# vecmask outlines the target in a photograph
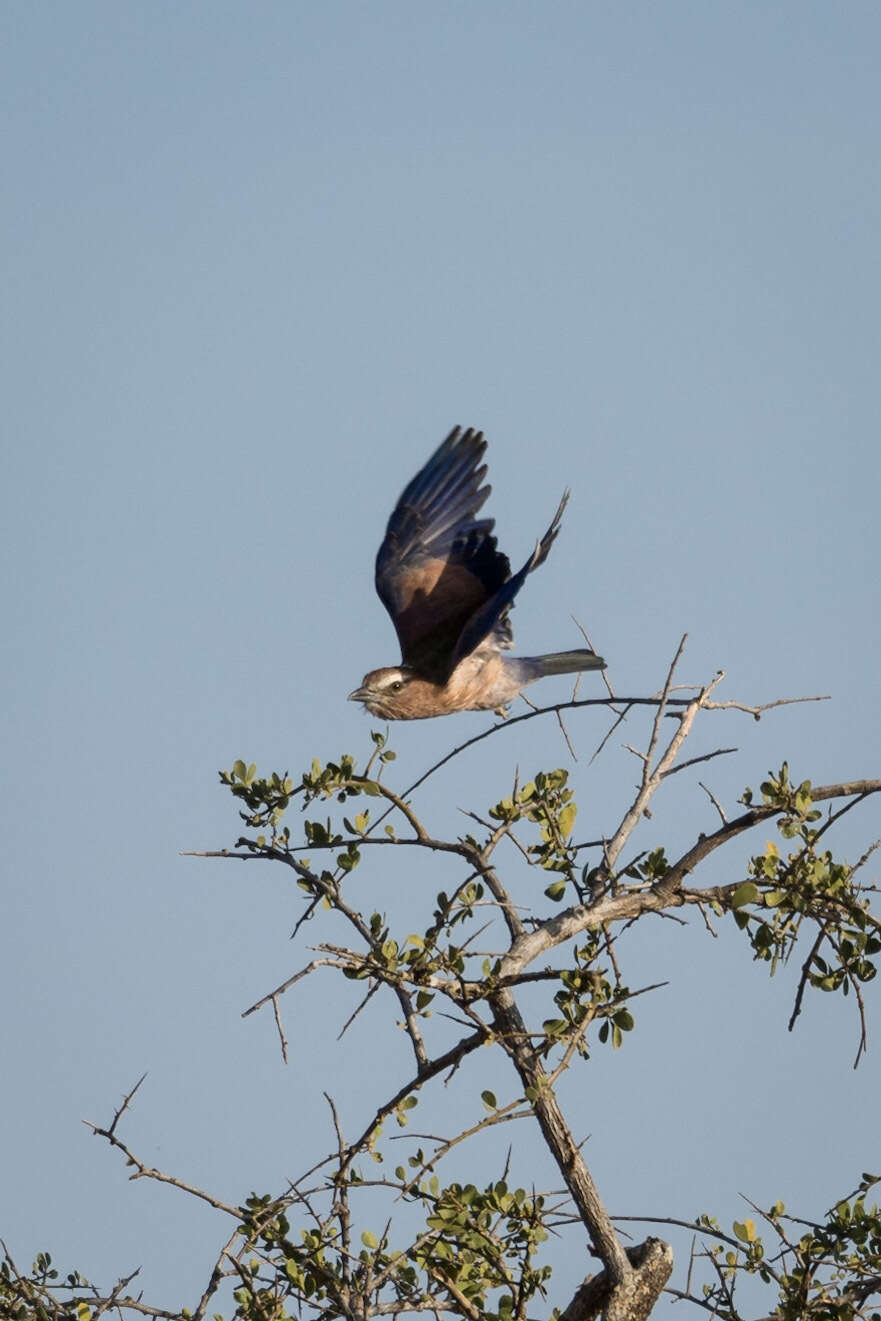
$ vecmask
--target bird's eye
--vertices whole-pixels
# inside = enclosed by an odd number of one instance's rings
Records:
[[[392,692],[396,693],[401,691],[404,686],[403,681],[399,681],[392,682],[391,688]]]

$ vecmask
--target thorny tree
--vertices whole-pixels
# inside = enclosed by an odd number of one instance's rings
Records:
[[[387,1097],[351,1137],[328,1096],[331,1150],[293,1184],[235,1207],[143,1163],[118,1132],[134,1088],[107,1126],[92,1129],[122,1152],[138,1177],[160,1180],[207,1201],[230,1218],[231,1231],[192,1310],[167,1311],[136,1294],[129,1276],[104,1293],[76,1274],[61,1279],[45,1253],[24,1273],[5,1248],[0,1280],[0,1316],[88,1320],[106,1313],[160,1317],[236,1316],[251,1321],[276,1321],[294,1315],[357,1320],[416,1312],[501,1321],[553,1316],[565,1321],[642,1321],[664,1292],[722,1318],[876,1319],[881,1281],[881,1212],[869,1199],[878,1177],[866,1173],[818,1223],[793,1216],[779,1201],[725,1230],[711,1217],[661,1222],[688,1226],[697,1236],[685,1280],[671,1288],[672,1249],[658,1237],[628,1247],[610,1217],[556,1091],[561,1074],[600,1042],[618,1046],[633,1024],[633,991],[624,980],[622,934],[643,916],[696,907],[707,924],[727,916],[771,971],[800,947],[801,969],[790,1027],[811,989],[851,993],[859,1019],[858,1061],[867,1041],[862,986],[874,975],[881,925],[871,906],[878,887],[863,878],[877,841],[853,865],[834,859],[827,842],[836,821],[881,788],[881,779],[817,786],[792,780],[786,765],[741,799],[741,813],[730,820],[711,794],[720,825],[670,860],[661,846],[628,855],[631,838],[668,777],[731,749],[684,758],[685,744],[700,714],[725,708],[758,716],[767,709],[715,698],[721,674],[699,692],[673,688],[680,647],[662,691],[654,697],[577,700],[533,711],[476,734],[402,791],[386,783],[394,757],[383,732],[372,733],[372,754],[360,770],[352,756],[313,765],[299,780],[238,762],[220,777],[238,801],[248,831],[233,848],[199,855],[275,862],[291,870],[305,903],[296,931],[312,916],[323,935],[312,960],[246,1011],[273,1010],[284,1057],[288,1057],[281,1000],[295,983],[323,968],[364,985],[364,1002],[380,991],[407,1035],[413,1062],[408,1076],[389,1080]],[[551,712],[602,705],[613,715],[599,752],[635,707],[653,710],[635,795],[608,836],[575,843],[576,800],[566,769],[537,774],[470,821],[471,831],[456,839],[436,838],[417,804],[421,788],[443,764],[488,736]],[[366,911],[352,872],[383,847],[450,854],[448,888],[431,898],[422,930],[399,930],[394,912]],[[443,1181],[447,1153],[516,1118],[535,1122],[559,1175],[557,1189],[541,1193],[513,1185],[506,1167],[481,1184]],[[497,1075],[510,1100],[484,1089],[480,1116],[454,1136],[400,1135],[393,1148],[384,1128],[403,1128],[429,1086],[467,1071],[470,1057],[483,1047],[498,1053]],[[550,1234],[575,1220],[586,1234],[585,1281],[571,1299],[556,1297],[542,1247]],[[773,820],[780,834],[723,885],[699,885],[695,878],[703,861],[743,833]],[[742,1302],[745,1276],[765,1285],[770,1296],[760,1313]],[[301,807],[302,842],[294,837],[289,808]]]

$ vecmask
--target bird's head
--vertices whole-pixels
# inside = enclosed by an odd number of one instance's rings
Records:
[[[414,672],[403,667],[384,667],[368,672],[364,677],[360,686],[347,696],[349,701],[360,701],[371,714],[387,720],[420,718],[437,713],[425,708],[425,681],[418,678]]]

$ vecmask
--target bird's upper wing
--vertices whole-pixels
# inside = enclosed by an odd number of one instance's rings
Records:
[[[403,663],[432,678],[443,681],[463,654],[461,642],[469,622],[479,617],[510,580],[510,563],[497,548],[493,520],[476,518],[492,488],[481,485],[487,469],[481,463],[486,446],[482,431],[454,429],[401,494],[392,514],[376,562],[376,589],[393,622],[400,642]],[[473,646],[486,637],[510,605],[512,593],[500,613],[494,611]]]
[[[569,493],[566,489],[549,527],[522,568],[514,575],[509,577],[489,599],[472,615],[457,641],[452,659],[452,668],[475,650],[487,637],[496,648],[505,649],[512,645],[512,632],[509,617],[516,596],[529,574],[544,562],[558,533],[561,519],[569,498]]]

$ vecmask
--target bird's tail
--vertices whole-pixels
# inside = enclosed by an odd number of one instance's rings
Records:
[[[586,649],[577,649],[556,653],[551,653],[536,657],[518,659],[528,677],[528,682],[550,675],[576,673],[593,670],[605,669],[605,661],[594,652]]]

